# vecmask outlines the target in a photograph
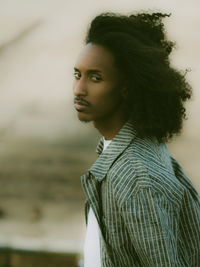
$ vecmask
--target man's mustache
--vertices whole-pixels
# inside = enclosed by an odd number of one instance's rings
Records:
[[[88,106],[92,105],[88,102],[88,101],[83,98],[79,97],[75,97],[74,100],[75,105],[77,103],[78,104],[82,104]]]

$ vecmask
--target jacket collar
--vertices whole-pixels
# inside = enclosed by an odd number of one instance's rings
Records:
[[[128,146],[134,138],[135,138],[136,134],[135,130],[133,129],[133,125],[131,121],[129,120],[130,121],[126,122],[119,132],[112,140],[105,151],[103,151],[104,142],[103,141],[103,136],[100,140],[96,149],[96,151],[99,155],[98,159],[96,161],[91,167],[89,171],[99,182],[103,180],[107,173],[109,169],[114,162],[123,152]]]

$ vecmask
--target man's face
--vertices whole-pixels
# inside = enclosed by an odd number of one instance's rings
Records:
[[[121,109],[121,105],[123,100],[122,93],[121,77],[119,72],[115,66],[114,62],[114,58],[112,54],[102,46],[96,45],[89,43],[84,48],[81,52],[78,58],[74,68],[74,79],[73,88],[75,108],[78,113],[78,118],[82,121],[88,122],[91,121],[100,121],[109,119],[117,113]]]

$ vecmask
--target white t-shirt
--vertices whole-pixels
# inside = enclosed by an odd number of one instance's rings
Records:
[[[99,226],[95,215],[91,207],[89,210],[88,217],[88,221],[86,233],[84,248],[84,267],[101,267],[100,248],[99,231]],[[110,144],[111,140],[105,140],[104,138],[104,149],[102,150],[105,150],[109,144]]]

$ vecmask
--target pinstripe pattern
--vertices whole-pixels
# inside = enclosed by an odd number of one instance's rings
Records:
[[[98,158],[86,174],[81,177],[82,186],[86,196],[85,212],[86,224],[89,206],[92,207],[98,222],[100,229],[101,259],[102,263],[102,267],[110,267],[159,266],[196,267],[200,266],[200,197],[189,179],[187,178],[178,162],[170,155],[165,144],[159,144],[152,140],[138,138],[130,122],[128,121],[112,141],[106,150],[102,153],[103,145],[102,138],[97,148]]]

